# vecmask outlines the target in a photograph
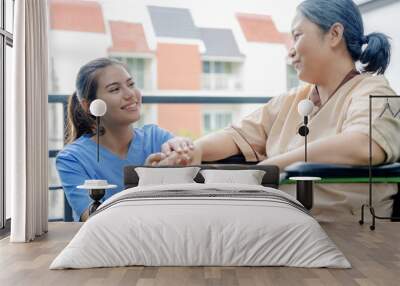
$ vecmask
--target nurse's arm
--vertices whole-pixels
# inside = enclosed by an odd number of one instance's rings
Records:
[[[308,158],[308,162],[312,162],[336,164],[363,165],[368,165],[369,161],[369,144],[368,146],[369,137],[365,134],[354,132],[349,132],[336,135],[331,137],[318,140],[308,144],[307,152]],[[290,164],[300,161],[304,161],[304,146],[280,155],[269,158],[259,163],[260,164],[268,164],[277,165],[282,170]],[[372,164],[374,165],[383,163],[385,161],[386,155],[383,149],[376,143],[372,139]]]
[[[80,217],[81,221],[87,220],[88,216],[88,207],[91,202],[91,200],[87,191],[82,189],[77,189],[77,186],[83,184],[84,181],[90,178],[85,169],[78,161],[75,157],[61,152],[56,159],[56,165],[67,200],[74,212]]]
[[[201,164],[202,161],[215,161],[223,159],[240,153],[240,151],[233,139],[231,135],[230,135],[225,132],[215,132],[200,138],[194,142],[195,147],[194,150],[194,159],[191,164]]]

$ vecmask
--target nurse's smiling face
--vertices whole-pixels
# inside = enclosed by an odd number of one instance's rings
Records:
[[[321,75],[321,70],[327,67],[329,63],[330,51],[329,41],[325,39],[326,36],[318,26],[310,21],[300,13],[298,12],[292,23],[292,28],[293,46],[290,50],[288,55],[290,60],[297,72],[299,79],[311,83],[317,83]]]
[[[97,78],[97,98],[104,100],[107,106],[107,112],[102,118],[103,123],[109,126],[122,125],[129,125],[139,120],[140,116],[141,105],[142,97],[140,91],[135,86],[135,81],[122,65],[113,64],[98,71]]]

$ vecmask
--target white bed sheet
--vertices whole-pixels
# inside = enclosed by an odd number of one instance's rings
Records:
[[[193,183],[161,186],[145,186],[128,189],[110,198],[99,207],[100,211],[86,222],[72,240],[50,265],[50,269],[108,267],[135,265],[156,266],[278,266],[351,268],[350,264],[313,217],[297,208],[278,200],[267,200],[260,198],[210,197],[184,197],[123,200],[117,203],[120,198],[147,191],[164,191],[173,190],[204,191],[211,189],[222,191],[260,190],[289,199],[293,202],[299,204],[294,198],[278,190],[261,186],[230,184],[197,184]]]

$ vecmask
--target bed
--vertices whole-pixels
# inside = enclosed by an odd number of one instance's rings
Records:
[[[125,167],[125,190],[106,200],[82,227],[72,240],[50,265],[50,269],[112,267],[136,265],[153,266],[276,266],[350,268],[350,264],[343,254],[330,239],[318,223],[300,203],[290,196],[278,190],[279,170],[273,166],[204,165],[198,166],[200,170],[240,170],[242,174],[248,170],[264,170],[260,185],[250,184],[204,182],[203,176],[199,171],[191,183],[140,185],[136,166]]]

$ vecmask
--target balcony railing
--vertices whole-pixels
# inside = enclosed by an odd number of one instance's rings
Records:
[[[245,97],[241,96],[212,96],[208,95],[202,96],[197,95],[193,96],[171,95],[166,96],[144,95],[142,99],[143,104],[264,104],[272,97],[248,96]],[[65,129],[67,117],[67,113],[68,95],[49,95],[48,100],[49,104],[61,104],[63,113],[63,135]],[[64,218],[53,218],[49,220],[55,221],[59,220],[72,221],[72,210],[68,203],[64,194]],[[49,149],[49,159],[54,159],[60,150],[58,149]],[[63,189],[61,185],[50,185],[49,191],[54,191]]]

